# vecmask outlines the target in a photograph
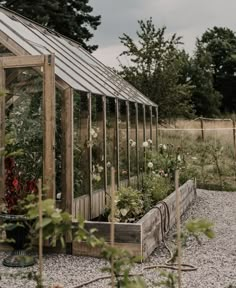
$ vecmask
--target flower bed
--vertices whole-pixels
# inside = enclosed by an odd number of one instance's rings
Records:
[[[161,218],[159,209],[152,209],[147,213],[136,223],[115,223],[115,246],[125,249],[132,253],[134,255],[140,256],[145,260],[161,242],[162,238],[161,227]],[[181,199],[181,215],[185,212],[193,201],[196,195],[196,190],[193,181],[190,180],[180,187]],[[85,229],[97,228],[97,236],[102,237],[109,243],[110,237],[110,222],[99,222],[85,221]],[[100,257],[100,248],[93,248],[89,247],[84,243],[76,243],[74,242],[72,246],[72,255],[78,255],[91,256]],[[168,207],[170,215],[170,228],[175,222],[175,216],[176,206],[175,201],[176,197],[176,193],[174,192],[164,199],[164,200]],[[163,211],[164,207],[160,203],[155,206],[158,207]],[[166,215],[163,214],[163,220],[165,220]]]

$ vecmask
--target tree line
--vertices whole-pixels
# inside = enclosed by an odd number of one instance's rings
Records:
[[[139,27],[136,41],[125,33],[119,38],[124,47],[123,55],[129,60],[127,65],[121,63],[118,73],[153,101],[159,105],[159,118],[193,117],[197,116],[214,117],[229,113],[235,113],[236,107],[236,34],[228,28],[220,27],[214,27],[205,31],[201,37],[196,39],[196,43],[193,55],[189,55],[183,48],[182,37],[175,34],[167,37],[166,27],[156,27],[151,19],[138,21]],[[93,14],[93,9],[89,4],[89,0],[42,0],[38,1],[25,0],[21,1],[13,0],[0,0],[0,4],[60,33],[79,42],[86,49],[91,52],[97,49],[98,45],[90,45],[89,41],[93,36],[92,31],[97,29],[101,22],[101,16]]]
[[[227,113],[234,113],[236,110],[236,34],[228,28],[218,27],[214,27],[205,31],[201,37],[196,39],[196,43],[193,55],[191,57],[182,47],[182,38],[174,34],[168,37],[166,35],[166,27],[158,28],[153,23],[152,18],[146,21],[140,20],[137,35],[138,41],[136,41],[126,34],[119,38],[125,47],[125,51],[121,55],[127,56],[129,65],[124,65],[120,62],[120,74],[148,97],[159,105],[160,118],[193,117],[197,116],[214,117]]]

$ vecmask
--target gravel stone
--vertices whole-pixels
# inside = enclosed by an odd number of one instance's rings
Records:
[[[230,192],[218,192],[214,191],[198,190],[197,192],[198,196],[196,200],[183,217],[183,222],[192,218],[204,218],[212,221],[215,225],[214,229],[216,234],[215,238],[210,240],[206,238],[202,238],[202,245],[199,245],[195,240],[191,239],[187,242],[187,246],[183,251],[183,262],[199,267],[197,271],[182,273],[183,288],[228,288],[230,284],[236,286],[236,193]],[[61,255],[51,254],[44,256],[44,269],[45,287],[53,287],[52,284],[57,283],[63,284],[65,288],[73,288],[84,282],[98,277],[105,274],[100,271],[106,264],[105,260],[88,257],[80,257],[68,255]],[[7,253],[0,252],[0,271],[1,277],[0,284],[0,288],[36,288],[36,283],[27,279],[22,279],[18,276],[14,278],[4,275],[6,273],[13,273],[37,271],[37,265],[29,268],[7,268],[2,265],[2,259],[6,257]],[[135,265],[132,272],[137,273],[143,272],[149,287],[156,287],[153,283],[159,281],[159,271],[155,269],[151,270],[143,270],[143,267],[159,263],[162,264],[169,258],[168,252],[162,244],[153,253],[145,263]],[[86,286],[89,288],[104,288],[109,287],[109,280],[100,280]],[[170,243],[174,232],[174,227],[168,235],[168,243]]]

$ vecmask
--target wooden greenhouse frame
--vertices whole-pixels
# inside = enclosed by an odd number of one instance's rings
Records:
[[[11,52],[12,56],[0,55],[0,89],[5,90],[6,75],[5,70],[12,68],[31,67],[43,76],[43,125],[44,129],[43,136],[43,181],[47,188],[47,196],[55,199],[55,122],[55,94],[56,86],[62,93],[61,114],[62,144],[62,199],[59,204],[63,208],[74,215],[80,214],[86,219],[91,219],[99,216],[105,207],[106,195],[109,191],[107,167],[107,148],[106,107],[107,99],[112,97],[115,101],[116,163],[117,186],[123,185],[120,180],[119,165],[120,150],[119,131],[119,104],[125,102],[126,116],[126,134],[127,180],[125,184],[131,184],[135,180],[139,185],[141,176],[140,166],[140,130],[143,136],[141,140],[146,141],[146,134],[148,130],[151,140],[155,132],[156,137],[155,142],[157,148],[158,106],[141,93],[83,49],[79,44],[57,33],[35,23],[5,8],[0,8],[0,44]],[[74,142],[73,133],[73,99],[75,91],[81,91],[87,95],[88,111],[88,141],[91,142],[92,116],[92,96],[101,97],[103,105],[102,114],[103,133],[104,187],[98,191],[93,191],[93,186],[91,173],[92,169],[92,147],[88,144],[88,148],[89,194],[74,199],[73,186],[73,146]],[[130,104],[135,106],[135,125],[136,157],[135,164],[137,168],[136,176],[131,178],[130,146],[129,142],[130,136]],[[5,113],[5,97],[0,97],[0,147],[4,149]],[[4,192],[4,161],[1,161],[0,174],[1,179],[0,193]],[[139,107],[142,107],[143,115],[142,128],[140,122]],[[146,111],[149,111],[150,119],[148,128],[146,122]],[[14,74],[9,76],[14,78]]]

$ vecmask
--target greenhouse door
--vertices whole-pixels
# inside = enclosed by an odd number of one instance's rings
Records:
[[[4,159],[3,154],[5,149],[6,111],[10,96],[7,98],[7,84],[10,78],[14,79],[14,72],[21,68],[31,69],[36,74],[41,75],[42,83],[41,87],[42,89],[42,101],[41,105],[42,113],[41,111],[42,119],[40,121],[42,128],[42,172],[39,177],[43,177],[43,186],[47,195],[47,198],[51,198],[55,199],[55,123],[55,90],[54,55],[41,55],[33,56],[28,55],[24,56],[18,56],[0,57],[0,92],[1,90],[0,99],[0,154],[0,196],[1,202],[4,195],[5,177]],[[35,90],[31,90],[31,94],[36,94]],[[28,85],[27,78],[24,85]],[[33,85],[32,84],[32,89],[37,89]],[[27,160],[32,162],[32,165],[34,160]],[[26,76],[28,72],[24,72]]]

